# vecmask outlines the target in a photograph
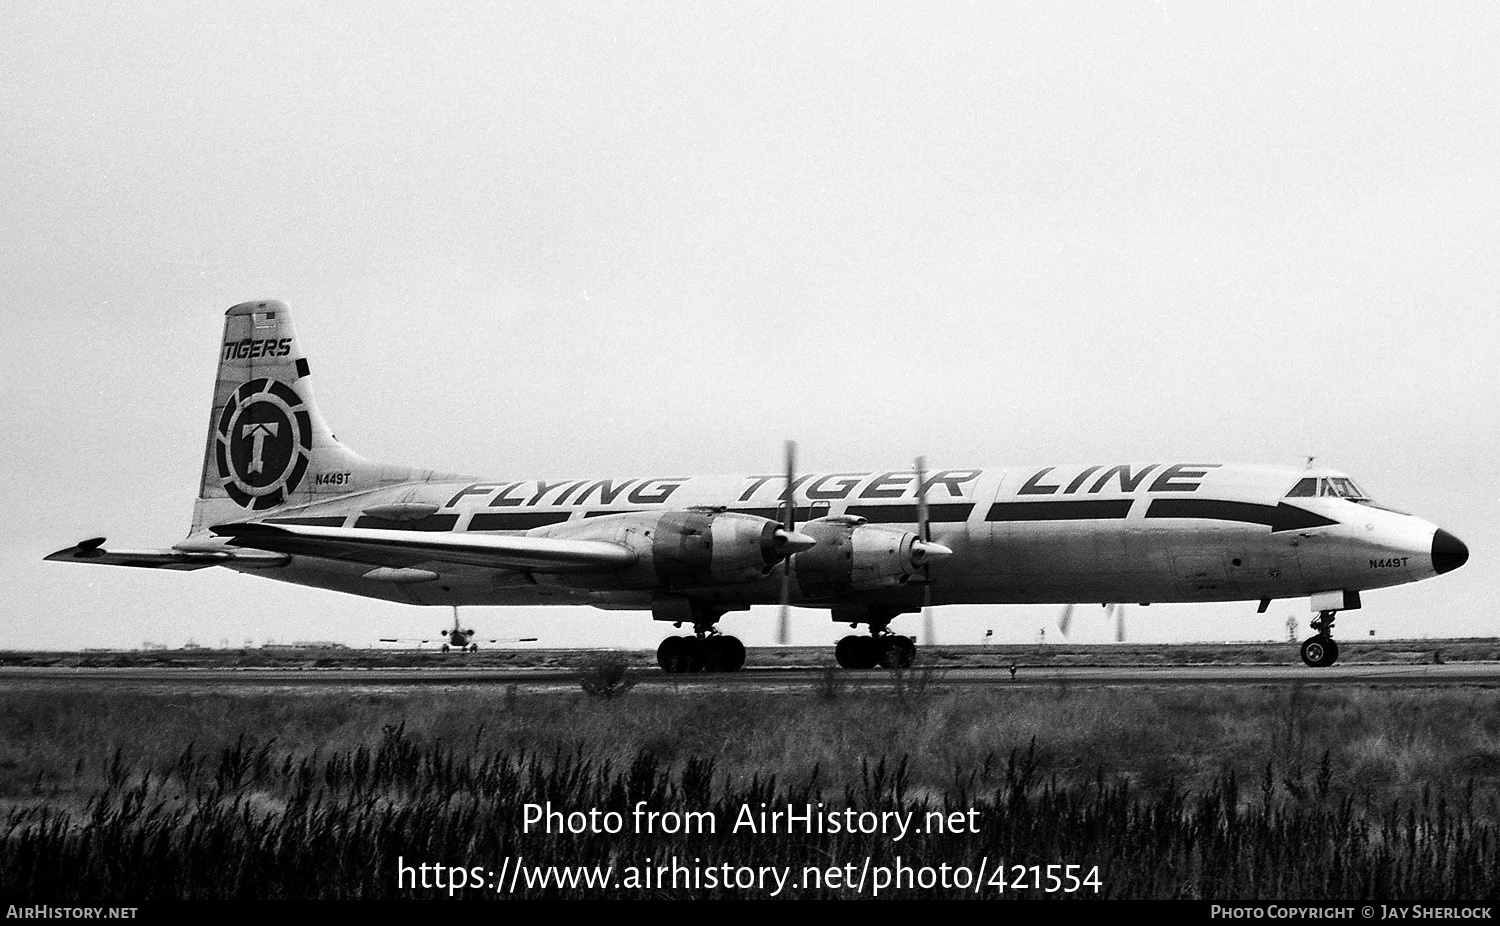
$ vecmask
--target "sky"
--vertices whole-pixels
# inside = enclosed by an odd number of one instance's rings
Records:
[[[481,475],[569,476],[777,471],[784,439],[799,440],[802,469],[905,467],[920,452],[934,468],[1079,461],[1202,459],[1343,468],[1384,502],[1445,526],[1472,549],[1468,566],[1431,581],[1365,594],[1365,609],[1339,616],[1341,637],[1500,635],[1494,597],[1500,516],[1494,461],[1500,457],[1500,51],[1500,8],[1491,3],[707,4],[445,3],[72,4],[0,6],[0,511],[0,649],[329,640],[367,647],[382,637],[432,634],[452,619],[446,611],[365,600],[211,569],[186,574],[41,562],[43,555],[91,535],[128,548],[166,547],[186,534],[202,456],[223,310],[246,299],[285,299],[315,370],[319,404],[341,440],[368,457]],[[654,646],[665,630],[645,614],[574,608],[464,610],[484,637],[538,637],[537,646]],[[1306,601],[1132,608],[1129,637],[1141,643],[1285,638],[1287,616],[1308,620]],[[942,642],[1058,640],[1057,606],[940,608]],[[846,630],[817,611],[795,611],[794,643],[830,643]],[[725,620],[751,646],[774,638],[773,607]],[[1074,616],[1072,640],[1112,640],[1103,612]]]

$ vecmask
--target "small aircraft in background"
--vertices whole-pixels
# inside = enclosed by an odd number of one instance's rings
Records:
[[[657,661],[666,672],[737,671],[746,659],[741,641],[718,630],[720,619],[759,604],[781,604],[778,639],[787,640],[790,606],[823,609],[833,621],[869,629],[840,639],[834,653],[843,668],[908,667],[916,657],[916,640],[889,629],[896,618],[947,604],[1258,601],[1262,614],[1275,599],[1306,598],[1316,616],[1300,654],[1308,666],[1330,666],[1339,656],[1332,632],[1337,612],[1361,607],[1361,592],[1430,578],[1463,566],[1470,552],[1456,536],[1421,518],[1380,505],[1347,475],[1335,470],[1205,462],[1089,463],[928,470],[920,457],[911,469],[880,466],[846,472],[798,473],[790,442],[782,470],[743,475],[576,478],[480,478],[368,461],[338,442],[314,403],[309,367],[282,302],[257,301],[233,306],[226,314],[201,477],[189,536],[166,550],[109,550],[100,536],[49,555],[48,560],[183,570],[220,566],[287,582],[419,605],[588,605],[607,610],[637,610],[690,632],[662,641]],[[475,646],[456,620],[444,648]]]
[[[480,644],[475,640],[476,632],[473,628],[465,629],[461,628],[457,605],[453,607],[453,628],[439,631],[434,637],[443,640],[440,651],[446,653],[453,649],[462,652],[477,652]],[[382,643],[415,643],[422,645],[432,642],[433,638],[379,638]],[[493,644],[498,642],[498,638],[486,641]]]
[[[458,613],[458,606],[453,606],[453,628],[441,630],[432,638],[379,638],[381,643],[414,643],[424,645],[436,639],[443,640],[440,650],[445,653],[455,650],[462,652],[479,652],[479,643],[474,639],[477,632],[471,628],[462,630]],[[537,637],[524,637],[504,642],[532,643],[537,642]],[[498,638],[493,638],[486,641],[491,644],[503,642]]]

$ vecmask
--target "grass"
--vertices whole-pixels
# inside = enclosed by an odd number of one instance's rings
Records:
[[[1500,693],[1492,689],[1226,689],[1097,689],[944,691],[940,672],[829,687],[823,679],[799,693],[639,690],[606,699],[502,687],[372,694],[216,691],[194,695],[10,689],[0,706],[0,892],[37,902],[125,902],[158,898],[435,896],[396,887],[395,859],[494,866],[522,854],[529,864],[616,864],[685,854],[748,865],[903,859],[909,864],[1005,859],[1014,863],[1074,862],[1100,866],[1106,896],[1324,900],[1500,900]],[[865,836],[731,837],[726,832],[740,805],[811,801],[855,808],[981,808],[981,833],[904,841]],[[721,821],[717,836],[521,834],[522,805],[547,799],[566,810],[629,809],[638,798],[661,810],[710,810]]]

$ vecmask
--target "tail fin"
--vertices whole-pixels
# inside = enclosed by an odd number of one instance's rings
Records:
[[[337,442],[318,410],[308,378],[310,370],[307,359],[298,346],[287,307],[277,300],[241,303],[227,310],[200,486],[191,529],[196,532],[212,525],[256,517],[275,509],[309,504],[315,501],[426,476],[426,472],[371,463]]]

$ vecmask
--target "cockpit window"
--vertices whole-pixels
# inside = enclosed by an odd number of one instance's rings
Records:
[[[1344,498],[1354,500],[1362,500],[1367,498],[1364,492],[1356,486],[1352,480],[1346,477],[1331,477],[1324,480],[1327,489],[1321,494],[1329,496]]]
[[[1287,497],[1329,497],[1342,498],[1357,501],[1369,501],[1369,497],[1349,477],[1306,477],[1299,480],[1287,494]]]

